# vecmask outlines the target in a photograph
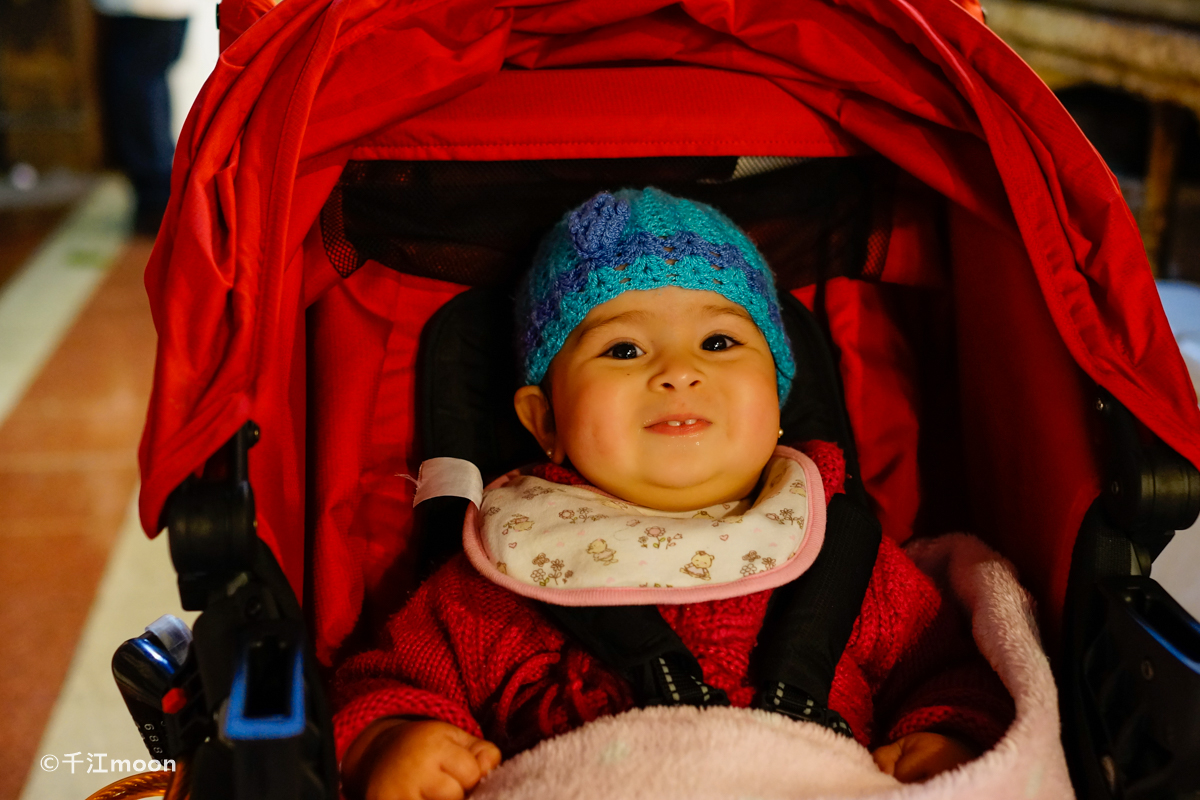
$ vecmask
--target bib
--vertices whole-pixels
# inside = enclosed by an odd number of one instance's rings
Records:
[[[812,564],[823,542],[826,504],[818,468],[806,455],[790,448],[778,447],[766,466],[758,496],[687,512],[666,512],[633,505],[594,488],[557,484],[528,474],[508,473],[485,488],[479,506],[469,505],[464,522],[463,543],[467,558],[485,578],[522,596],[563,606],[599,606],[690,603],[739,596],[774,588],[794,580]]]

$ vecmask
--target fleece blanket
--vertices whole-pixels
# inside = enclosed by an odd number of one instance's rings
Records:
[[[1020,586],[1009,563],[973,536],[955,534],[910,543],[905,549],[917,564],[936,580],[947,598],[956,598],[971,615],[975,641],[1015,699],[1016,715],[1012,726],[994,748],[977,759],[920,784],[903,785],[878,770],[869,752],[856,742],[809,723],[794,721],[768,712],[730,708],[649,708],[601,719],[567,734],[544,742],[501,765],[472,793],[472,800],[511,800],[518,798],[700,800],[860,798],[883,800],[1057,800],[1074,797],[1062,748],[1055,685],[1038,635],[1030,598]]]

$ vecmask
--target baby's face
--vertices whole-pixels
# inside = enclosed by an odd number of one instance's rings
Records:
[[[549,370],[549,407],[539,387],[523,387],[515,396],[518,414],[556,461],[568,460],[592,484],[618,497],[643,506],[669,511],[690,510],[750,495],[778,440],[779,410],[774,360],[763,335],[744,309],[715,292],[671,288],[627,292],[593,309],[573,332],[554,359]]]

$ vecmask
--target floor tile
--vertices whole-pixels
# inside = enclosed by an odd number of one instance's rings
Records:
[[[112,772],[112,759],[133,762],[150,759],[112,678],[110,668],[111,656],[120,643],[142,633],[144,626],[162,614],[171,612],[191,624],[196,615],[180,608],[165,538],[147,542],[138,522],[133,497],[130,501],[120,535],[103,575],[57,701],[52,696],[53,710],[40,742],[33,736],[31,757],[18,769],[19,779],[27,779],[20,800],[79,800],[129,772]],[[41,767],[43,756],[53,756],[59,760],[58,768],[48,772]],[[78,752],[81,763],[72,775],[65,756]],[[87,772],[87,757],[90,753],[93,768],[103,765],[107,773]]]
[[[131,193],[127,183],[115,175],[98,181],[95,188],[36,250],[25,264],[6,282],[0,295],[0,421],[24,394],[81,309],[89,300],[128,238]]]
[[[89,302],[70,314],[71,325],[53,338],[57,346],[0,425],[0,666],[0,701],[7,712],[0,720],[0,800],[17,798],[58,697],[73,658],[78,657],[81,634],[122,522],[135,525],[128,507],[137,482],[136,449],[147,405],[154,361],[155,336],[141,280],[152,243],[137,238],[126,245],[106,274],[100,273]],[[116,691],[105,664],[84,680]],[[119,579],[132,592],[145,577],[135,571]],[[127,636],[137,635],[146,622],[138,614]],[[89,792],[109,781],[91,781]],[[127,715],[124,723],[138,742]]]

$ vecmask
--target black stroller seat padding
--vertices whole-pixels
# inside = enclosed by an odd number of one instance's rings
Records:
[[[736,155],[511,161],[349,161],[322,210],[320,223],[324,250],[337,273],[348,277],[369,259],[400,272],[471,286],[511,286],[531,261],[539,238],[565,213],[599,191],[653,185],[671,193],[714,205],[750,235],[774,270],[783,291],[837,276],[878,279],[889,248],[896,167],[876,156],[780,160],[757,174],[740,177]]]
[[[417,407],[419,444],[423,458],[444,457],[460,458],[474,463],[487,481],[517,466],[544,458],[536,441],[522,426],[513,408],[513,394],[520,385],[514,351],[512,294],[497,289],[479,287],[465,292],[448,301],[427,323],[422,332],[418,360]]]

